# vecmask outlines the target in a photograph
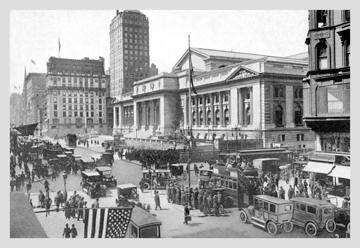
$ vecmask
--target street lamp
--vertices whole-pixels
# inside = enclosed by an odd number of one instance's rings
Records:
[[[63,172],[64,185],[64,189],[66,193],[67,192],[66,188],[66,184],[67,174],[66,172]]]

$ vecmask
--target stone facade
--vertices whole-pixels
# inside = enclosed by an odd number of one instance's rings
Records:
[[[104,73],[104,59],[100,57],[99,60],[92,60],[85,58],[81,60],[56,58],[51,57],[47,63],[46,86],[47,91],[46,98],[47,103],[46,108],[47,118],[44,132],[51,137],[58,136],[63,136],[69,133],[79,135],[93,132],[95,131],[102,134],[107,133],[107,117],[106,113],[107,95],[107,88],[109,84],[109,76]]]
[[[320,151],[333,151],[350,152],[350,10],[311,10],[309,13],[309,29],[306,44],[308,45],[309,59],[309,69],[307,76],[304,80],[304,120],[309,127],[316,133],[316,149]]]
[[[29,124],[38,123],[38,127],[39,131],[43,129],[43,125],[46,117],[46,110],[45,112],[46,104],[46,74],[42,73],[29,73],[25,75],[23,89],[23,95],[22,93],[23,101],[23,113],[22,122],[24,125]]]
[[[133,10],[126,10],[120,13],[117,9],[116,15],[112,20],[110,26],[110,93],[111,97],[118,97],[123,95],[132,91],[134,82],[149,76],[149,22],[147,17],[139,11]]]
[[[173,72],[162,74],[135,82],[133,94],[119,103],[118,108],[114,113],[114,118],[119,114],[119,121],[114,124],[114,133],[122,133],[131,137],[146,138],[161,135],[172,134],[177,128],[186,135],[189,127],[189,118],[191,118],[193,135],[200,140],[212,140],[216,138],[231,140],[236,138],[262,140],[264,147],[283,146],[313,149],[315,142],[314,134],[302,123],[303,109],[302,80],[307,70],[307,62],[303,59],[273,57],[254,54],[239,53],[207,49],[191,48],[191,53],[194,70],[194,84],[197,91],[197,95],[192,94],[189,104],[188,51],[183,55],[173,68]],[[133,126],[129,127],[129,122],[125,125],[122,118],[124,109],[121,105],[133,105]],[[159,114],[159,120],[156,122],[151,113]],[[191,112],[187,111],[191,106]]]

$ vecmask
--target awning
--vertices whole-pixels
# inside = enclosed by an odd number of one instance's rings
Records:
[[[303,170],[303,171],[317,173],[324,174],[328,174],[333,169],[334,165],[333,163],[325,163],[321,162],[309,161],[308,163]]]
[[[31,124],[19,126],[14,128],[16,130],[23,136],[35,135],[34,134],[34,132],[38,124],[39,123],[33,123],[35,124]]]
[[[339,178],[350,179],[350,177],[351,171],[350,166],[339,166],[337,165],[332,171],[329,175],[329,176]]]

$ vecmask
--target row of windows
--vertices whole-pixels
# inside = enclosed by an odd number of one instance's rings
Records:
[[[64,103],[69,102],[67,103],[72,103],[72,102],[76,103],[78,102],[78,98],[68,98],[68,100],[65,99],[67,98],[63,98],[62,101]],[[93,104],[94,104],[94,99],[92,98],[90,98],[90,103]],[[83,103],[84,98],[79,98],[79,102],[82,103]],[[102,99],[98,99],[98,102],[101,106],[102,102]],[[56,103],[57,103],[57,98],[53,98],[53,102]],[[89,99],[87,98],[85,98],[85,102],[88,103],[89,101]]]
[[[72,117],[72,116],[76,117],[78,116],[83,117],[84,112],[83,111],[78,111],[80,112],[75,111],[72,113],[73,112],[69,112],[63,111],[63,113],[62,117]],[[58,112],[56,111],[54,111],[53,114],[54,117],[58,117]],[[99,112],[98,115],[99,117],[103,117],[102,112]],[[94,117],[94,112],[90,112],[90,116],[93,117]],[[86,117],[89,117],[89,112],[85,112],[86,113]]]
[[[52,124],[57,125],[59,124],[59,119],[55,118],[52,119]],[[83,119],[81,118],[77,118],[75,122],[77,123],[75,124],[81,124],[83,123]],[[93,124],[93,119],[89,118],[86,119],[87,124]],[[71,123],[71,120],[69,119],[64,119],[64,122],[67,123]],[[103,122],[102,118],[101,118],[98,119],[99,123],[100,124],[104,123]]]
[[[144,34],[140,34],[128,32],[124,32],[124,36],[125,38],[129,38],[131,39],[128,40],[133,40],[130,38],[133,38],[136,40],[136,39],[143,40],[147,40],[148,38],[148,34],[145,32]]]
[[[78,109],[78,105],[69,105],[68,107],[69,111],[70,109],[71,111],[73,106],[75,111],[76,110]],[[63,110],[66,110],[67,109],[67,105],[63,104]],[[57,105],[53,105],[53,109],[55,110],[59,109],[57,107]],[[79,109],[82,110],[83,110],[83,105],[79,105]],[[90,105],[90,109],[93,110],[94,110],[94,105]],[[89,109],[89,105],[85,105],[85,109],[87,110]],[[98,108],[100,112],[102,109],[102,105],[99,105],[99,108]]]
[[[318,28],[325,27],[330,25],[330,18],[329,14],[330,14],[329,10],[317,10],[315,16],[316,20],[315,18],[316,27]],[[350,10],[343,10],[342,13],[342,17],[343,21],[348,22],[350,21]]]
[[[215,110],[215,114],[216,115],[212,116],[212,112],[209,108],[206,113],[206,123],[205,121],[204,114],[203,110],[200,110],[198,114],[197,113],[196,111],[193,111],[193,116],[192,118],[193,124],[202,125],[213,125],[213,124],[217,126],[222,124],[221,121],[220,114],[220,110],[218,109]],[[223,114],[224,119],[223,124],[226,126],[230,124],[230,118],[229,109],[227,108],[224,109]]]
[[[329,59],[330,55],[330,48],[325,40],[322,40],[317,44],[316,49],[316,69],[318,70],[322,70],[329,69],[330,67]],[[350,39],[345,39],[343,42],[343,66],[350,66]]]
[[[146,34],[147,33],[147,29],[143,28],[137,28],[129,27],[125,26],[124,29],[124,31],[129,31],[130,33],[134,33],[136,34],[137,32],[141,34],[142,33]]]
[[[285,134],[281,134],[280,136],[279,134],[277,138],[278,142],[285,142],[286,140],[286,136]],[[304,134],[296,134],[296,140],[299,141],[304,141]]]
[[[128,54],[133,55],[133,54],[135,55],[139,55],[144,56],[148,55],[148,52],[147,52],[140,50],[139,51],[135,50],[134,51],[132,50],[124,50],[124,54]],[[127,57],[129,56],[125,55],[125,59],[130,58],[128,57],[134,58],[131,56]]]
[[[274,113],[273,111],[274,124],[278,127],[283,127],[285,124],[285,112],[282,104],[276,104],[278,105],[274,105]],[[303,118],[303,110],[302,103],[295,103],[294,110],[294,123],[296,126],[300,126],[303,125],[302,116]]]
[[[98,83],[100,82],[104,84],[106,83],[106,81],[105,79],[99,80],[98,78],[88,77],[90,78],[84,77],[86,78],[80,77],[52,77],[51,80],[55,82],[61,83],[71,82],[75,83],[79,82],[83,82],[88,83],[88,82],[93,83]]]
[[[212,95],[200,95],[196,97],[192,97],[192,105],[195,106],[196,104],[201,105],[203,104],[203,99],[206,104],[210,104],[211,102],[211,96],[213,96],[213,99],[214,103],[219,103],[219,98],[220,98],[219,94],[214,94]],[[224,94],[220,93],[221,94],[223,98],[223,102],[226,103],[229,101],[229,94],[227,93]]]

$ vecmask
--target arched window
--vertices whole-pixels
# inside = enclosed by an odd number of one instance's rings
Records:
[[[212,115],[210,108],[207,112],[207,125],[211,125],[212,124],[211,121],[212,123],[211,113]]]
[[[302,119],[303,113],[302,106],[299,105],[301,104],[296,104],[295,110],[294,113],[294,121],[296,126],[300,126],[304,124],[303,123]]]
[[[202,110],[199,112],[199,124],[202,125],[204,124],[204,114]]]
[[[224,111],[224,118],[225,124],[226,126],[230,124],[230,121],[229,110],[227,107]]]
[[[319,70],[328,69],[329,67],[328,62],[327,45],[326,46],[325,42],[322,42],[317,45],[317,66]]]
[[[215,114],[215,125],[220,125],[220,110],[218,109],[216,109]]]
[[[274,122],[277,127],[282,126],[283,126],[283,109],[281,105],[277,105],[275,108],[274,117]]]
[[[317,28],[318,28],[322,27],[327,26],[327,19],[328,11],[326,10],[317,10],[316,13],[316,18]]]

